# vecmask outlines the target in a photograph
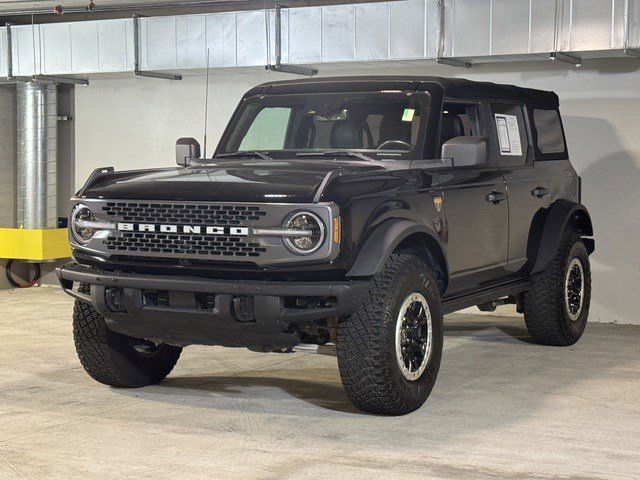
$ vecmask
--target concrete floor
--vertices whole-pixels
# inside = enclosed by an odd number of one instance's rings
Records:
[[[466,315],[447,316],[445,351],[438,381],[425,407],[405,417],[389,418],[360,414],[349,405],[340,384],[335,358],[309,354],[257,354],[246,350],[196,347],[187,348],[172,375],[160,385],[137,390],[117,390],[97,384],[84,373],[76,357],[71,334],[71,300],[54,287],[0,293],[0,479],[50,478],[291,479],[425,478],[486,479],[640,479],[640,326],[590,324],[582,341],[570,348],[543,347],[530,343],[521,319]]]

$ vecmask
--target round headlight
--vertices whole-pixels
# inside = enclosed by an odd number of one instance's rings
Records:
[[[285,223],[285,228],[292,231],[292,236],[285,237],[284,241],[286,246],[295,253],[300,254],[311,254],[320,248],[324,241],[325,237],[325,226],[321,219],[313,213],[304,211],[295,213],[289,217]],[[300,234],[295,233],[300,230]]]
[[[89,242],[93,237],[97,230],[86,225],[86,222],[96,222],[96,218],[87,206],[80,204],[73,209],[71,221],[71,230],[73,238],[79,243],[82,244]]]

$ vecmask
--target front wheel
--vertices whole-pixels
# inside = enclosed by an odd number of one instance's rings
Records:
[[[435,383],[440,364],[443,341],[443,321],[437,284],[427,264],[418,257],[406,254],[393,254],[386,263],[383,272],[375,277],[359,311],[349,316],[340,323],[338,328],[337,349],[338,363],[342,381],[350,401],[359,409],[367,412],[391,415],[403,415],[418,409],[427,399]]]
[[[92,378],[101,383],[115,387],[128,388],[141,387],[158,383],[164,379],[172,370],[181,354],[182,348],[148,340],[131,337],[111,331],[107,326],[104,318],[92,306],[76,300],[73,315],[73,330],[75,347],[80,361],[84,369]],[[80,290],[88,294],[88,287],[83,285]]]

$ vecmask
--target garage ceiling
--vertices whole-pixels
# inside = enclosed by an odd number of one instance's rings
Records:
[[[322,6],[306,6],[312,2],[290,0],[286,6],[296,7],[300,2],[306,8],[288,8],[282,11],[282,63],[316,66],[320,64],[428,60],[462,66],[485,62],[555,59],[579,66],[583,59],[618,56],[640,58],[640,0],[582,0],[579,4],[566,0],[445,0],[443,9],[440,0],[412,0],[362,3],[337,6],[323,0]],[[274,57],[275,21],[273,12],[265,16],[264,1],[257,1],[259,10],[247,10],[247,6],[257,2],[237,1],[214,1],[213,6],[235,7],[235,11],[213,13],[197,11],[162,12],[154,9],[149,16],[142,10],[111,12],[117,19],[91,13],[56,15],[55,25],[37,16],[42,25],[29,26],[31,16],[23,16],[9,28],[0,27],[0,73],[22,76],[37,75],[82,75],[133,71],[135,63],[141,70],[181,70],[205,68],[208,51],[211,68],[255,67],[270,64]],[[201,5],[203,0],[167,0],[161,5]],[[134,12],[144,15],[139,21],[132,18]],[[138,46],[138,62],[134,61],[136,50]]]

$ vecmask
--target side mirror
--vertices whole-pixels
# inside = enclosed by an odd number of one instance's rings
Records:
[[[487,160],[487,140],[483,137],[477,137],[461,136],[450,139],[443,144],[441,154],[443,159],[452,159],[454,167],[482,165],[486,164]]]
[[[176,143],[176,164],[186,167],[190,165],[192,159],[196,159],[200,158],[200,145],[196,139],[192,138],[179,138]]]

